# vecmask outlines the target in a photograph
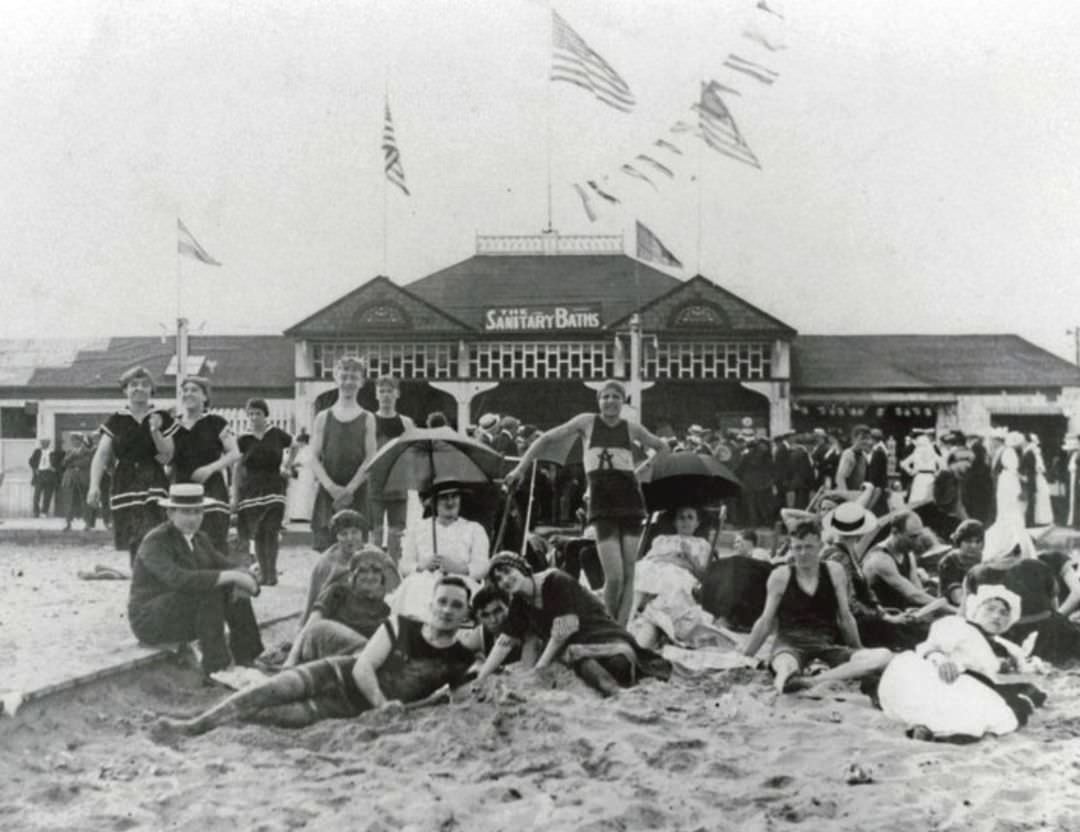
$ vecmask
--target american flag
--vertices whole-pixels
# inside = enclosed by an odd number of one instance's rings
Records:
[[[590,92],[603,103],[624,112],[631,112],[636,102],[628,85],[618,73],[577,34],[557,12],[552,11],[553,54],[550,80],[555,81],[564,81],[578,86]]]
[[[726,105],[720,96],[720,90],[724,88],[714,80],[707,84],[703,83],[700,102],[692,107],[698,112],[702,138],[709,147],[740,162],[760,169],[761,165],[743,137]]]
[[[385,122],[381,147],[384,151],[385,163],[385,173],[388,181],[399,187],[405,195],[411,194],[405,184],[405,176],[396,142],[388,99],[385,104]]]

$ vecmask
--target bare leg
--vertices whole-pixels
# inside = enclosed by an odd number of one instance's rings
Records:
[[[597,542],[597,552],[604,574],[604,592],[605,606],[613,618],[618,619],[624,588],[624,576],[621,540],[616,531],[615,536],[599,538]]]
[[[596,690],[606,698],[614,696],[621,690],[618,683],[609,671],[594,658],[580,660],[574,667],[575,671],[588,685]]]
[[[807,689],[807,693],[813,694],[821,692],[831,684],[837,682],[860,678],[869,674],[885,668],[895,655],[886,648],[861,649],[854,653],[848,662],[823,672],[813,677],[813,685]]]
[[[659,643],[661,634],[659,628],[643,617],[638,617],[632,621],[629,627],[629,631],[640,647],[647,649],[655,649]]]
[[[616,619],[619,624],[625,627],[629,619],[633,607],[634,591],[634,578],[640,537],[636,534],[621,533],[620,543],[623,583]]]
[[[771,666],[775,674],[774,681],[774,687],[777,693],[783,693],[789,679],[799,672],[799,665],[797,659],[789,653],[779,653],[772,661]]]
[[[205,733],[227,722],[248,719],[263,709],[293,705],[312,699],[342,683],[342,674],[350,672],[354,659],[350,657],[336,657],[307,664],[279,673],[263,682],[235,693],[196,717],[186,720],[160,719],[156,727],[162,731],[194,735]],[[311,720],[302,724],[309,724],[319,717],[314,711]],[[296,716],[295,710],[289,715]]]

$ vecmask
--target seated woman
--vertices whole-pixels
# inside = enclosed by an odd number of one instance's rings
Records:
[[[938,566],[938,577],[940,594],[954,606],[961,608],[964,580],[969,570],[981,563],[985,541],[985,526],[977,520],[966,520],[957,527],[949,539],[954,548],[943,557]]]
[[[685,505],[673,512],[674,534],[660,534],[655,537],[648,552],[636,567],[634,611],[638,613],[628,628],[640,646],[652,649],[664,641],[695,646],[704,637],[728,641],[712,626],[712,619],[695,600],[694,593],[699,587],[708,565],[711,547],[707,540],[696,535],[700,526],[699,510]]]
[[[369,544],[353,555],[347,568],[335,571],[325,583],[285,662],[285,667],[329,656],[353,654],[362,649],[381,623],[390,615],[390,609],[383,598],[400,584],[400,579],[393,561],[377,547]]]
[[[999,673],[1015,669],[1014,661],[998,637],[1016,622],[1020,614],[1020,597],[1000,585],[985,585],[967,599],[967,617],[949,616],[935,621],[925,642],[893,659],[885,670],[878,687],[878,698],[885,715],[911,726],[907,735],[917,739],[962,742],[973,741],[987,734],[1000,735],[1009,733],[1024,725],[1034,709],[1045,702],[1046,695],[1030,684],[1003,685],[996,681]]]
[[[1033,655],[1052,664],[1059,665],[1080,659],[1080,625],[1060,613],[1058,599],[1058,580],[1063,567],[1048,565],[1043,558],[1031,558],[1022,556],[1023,544],[1019,539],[1004,554],[986,560],[968,572],[964,582],[966,595],[972,595],[983,585],[1002,585],[1020,597],[1019,617],[1003,636],[1019,646],[1034,634],[1035,641]]]
[[[613,696],[622,687],[632,686],[640,675],[652,675],[666,680],[670,675],[670,664],[637,644],[632,636],[613,619],[599,599],[560,570],[550,569],[534,575],[526,560],[511,552],[501,552],[491,559],[488,575],[490,581],[511,598],[510,609],[501,634],[476,679],[477,685],[497,670],[518,643],[523,645],[523,666],[539,670],[558,660],[570,666],[588,684],[605,696]]]
[[[444,479],[435,481],[423,497],[433,503],[433,516],[406,528],[402,541],[402,556],[398,567],[404,580],[389,602],[393,613],[423,620],[427,617],[432,587],[440,574],[462,575],[471,590],[478,588],[486,573],[489,554],[489,538],[483,526],[461,516],[461,498],[465,486],[457,480]]]
[[[463,684],[476,655],[458,640],[459,628],[468,620],[470,592],[460,576],[444,576],[437,581],[430,603],[429,625],[397,616],[386,620],[370,639],[359,656],[338,656],[306,663],[287,670],[232,695],[200,715],[190,719],[159,718],[154,728],[155,733],[197,735],[232,721],[244,720],[290,727],[304,727],[322,719],[353,717],[369,710],[429,699],[445,686],[455,687]]]
[[[368,529],[367,519],[361,513],[352,509],[344,509],[335,513],[330,521],[329,529],[336,542],[322,553],[312,570],[304,608],[300,624],[304,625],[310,616],[313,609],[328,580],[338,571],[347,568],[353,556],[361,547]]]

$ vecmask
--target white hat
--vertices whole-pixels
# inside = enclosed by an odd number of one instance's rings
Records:
[[[877,527],[877,519],[874,514],[855,501],[850,501],[841,504],[824,516],[822,524],[824,530],[847,536],[863,536]]]
[[[168,498],[159,498],[158,503],[162,508],[202,508],[216,502],[205,497],[205,493],[203,485],[195,483],[175,484],[170,486]]]
[[[498,425],[499,419],[498,415],[491,413],[484,413],[478,421],[478,426],[484,430],[492,430]]]
[[[1009,612],[1009,618],[1006,630],[1012,627],[1021,617],[1021,597],[1002,585],[990,584],[979,585],[975,594],[967,597],[966,601],[965,616],[969,620],[973,618],[978,608],[985,602],[995,599],[1003,601],[1007,605]]]
[[[1017,448],[1022,446],[1027,442],[1024,434],[1018,431],[1009,431],[1005,437],[1005,443],[1007,447]]]

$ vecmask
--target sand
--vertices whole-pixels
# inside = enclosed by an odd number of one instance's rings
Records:
[[[841,701],[775,697],[763,674],[741,668],[663,683],[650,680],[614,701],[601,700],[561,669],[543,684],[514,677],[500,682],[496,702],[461,702],[417,712],[369,715],[293,731],[250,725],[227,726],[202,737],[156,742],[150,727],[157,714],[192,713],[221,694],[199,686],[192,671],[168,664],[29,704],[15,720],[0,721],[0,828],[18,830],[103,829],[285,830],[292,829],[362,830],[366,832],[476,830],[775,830],[1066,830],[1080,828],[1080,696],[1077,676],[1059,672],[1040,681],[1051,694],[1051,704],[1021,733],[965,747],[913,742],[854,690]],[[851,786],[845,781],[852,762],[871,773],[874,782]]]

